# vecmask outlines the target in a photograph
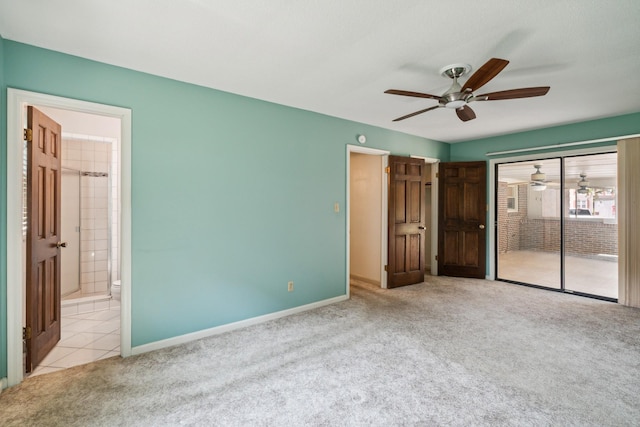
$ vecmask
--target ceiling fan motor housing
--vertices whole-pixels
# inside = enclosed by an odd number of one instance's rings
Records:
[[[448,93],[442,96],[439,101],[440,105],[443,107],[455,109],[462,107],[468,103],[473,96],[471,92],[466,91],[464,92],[460,92]]]
[[[543,181],[546,179],[546,175],[539,170],[543,166],[541,165],[533,165],[536,170],[536,172],[532,174],[531,175],[531,181],[537,182]]]

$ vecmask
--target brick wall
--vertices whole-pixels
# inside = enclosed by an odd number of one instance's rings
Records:
[[[503,182],[499,182],[498,195],[498,205],[499,231],[498,235],[499,241],[498,243],[499,253],[502,253],[521,249],[521,240],[522,226],[527,217],[527,185],[518,185],[518,212],[508,212],[507,205],[507,194],[508,184]]]
[[[498,182],[498,247],[499,253],[520,250],[559,252],[560,248],[560,219],[527,218],[527,184],[518,185],[518,212],[508,212],[506,198],[508,184],[503,182]],[[618,245],[617,224],[606,224],[601,220],[586,218],[565,218],[565,253],[569,255],[592,256],[600,254],[618,255]]]

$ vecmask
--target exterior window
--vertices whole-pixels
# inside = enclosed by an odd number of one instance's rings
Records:
[[[518,185],[509,185],[507,188],[507,212],[518,212]]]

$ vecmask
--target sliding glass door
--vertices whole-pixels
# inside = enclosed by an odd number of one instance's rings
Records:
[[[498,210],[497,214],[498,230],[498,278],[505,280],[542,286],[550,288],[561,289],[561,228],[560,165],[560,159],[546,159],[542,161],[533,161],[499,164],[497,169],[498,195]]]
[[[617,166],[617,153],[551,158],[496,164],[496,243],[496,277],[500,280],[613,299],[617,298],[617,226],[615,216],[615,187]]]
[[[616,299],[618,295],[617,245],[618,241],[616,209],[617,161],[617,153],[568,157],[565,158],[564,188],[565,200],[564,218],[565,290]]]

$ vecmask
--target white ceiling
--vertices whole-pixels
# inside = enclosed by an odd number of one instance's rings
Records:
[[[109,0],[0,0],[0,33],[4,38],[221,90],[447,142],[453,142],[637,112],[640,106],[640,0],[460,0],[452,2],[437,0]],[[503,72],[482,88],[481,93],[531,86],[552,86],[546,97],[471,103],[478,119],[462,123],[451,109],[439,109],[393,124],[394,118],[435,105],[437,101],[383,94],[388,88],[443,94],[451,82],[439,75],[439,68],[454,63],[469,63],[475,71],[492,56],[512,61]]]

